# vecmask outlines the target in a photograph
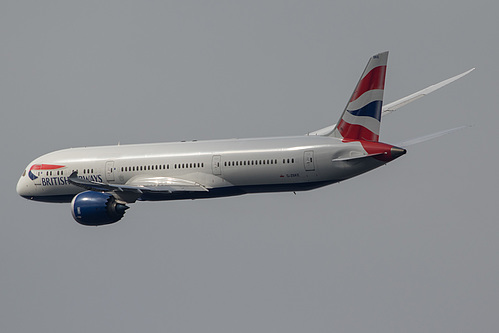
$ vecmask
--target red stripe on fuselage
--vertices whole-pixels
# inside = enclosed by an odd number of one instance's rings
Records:
[[[35,164],[29,169],[32,170],[52,170],[61,168],[66,167],[61,165],[42,164]]]
[[[374,68],[363,78],[359,82],[351,98],[350,102],[354,101],[368,91],[376,89],[384,89],[385,78],[386,72],[386,65],[380,66]]]

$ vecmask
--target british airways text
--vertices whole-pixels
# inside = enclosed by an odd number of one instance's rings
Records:
[[[40,180],[42,181],[41,182],[42,186],[57,186],[70,185],[69,180],[68,182],[68,177],[45,177]],[[98,174],[99,175],[82,176],[78,176],[79,178],[97,182],[103,182],[103,180],[102,175]]]

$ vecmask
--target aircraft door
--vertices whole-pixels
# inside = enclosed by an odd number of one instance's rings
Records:
[[[221,156],[219,155],[214,155],[212,159],[212,171],[214,175],[221,175]]]
[[[114,161],[109,161],[107,162],[106,163],[106,169],[105,167],[106,173],[106,177],[107,181],[114,181]]]
[[[315,170],[314,159],[314,151],[305,151],[304,154],[304,166],[306,171],[313,171]]]
[[[32,170],[33,174],[37,177],[33,180],[35,185],[41,185],[42,183],[42,175],[43,171],[39,170]]]

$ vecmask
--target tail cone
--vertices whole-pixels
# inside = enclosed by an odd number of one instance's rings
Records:
[[[405,149],[397,147],[392,147],[390,151],[391,157],[393,159],[395,159],[405,154],[406,154],[407,151]]]

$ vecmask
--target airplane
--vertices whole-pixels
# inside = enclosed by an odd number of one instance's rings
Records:
[[[28,164],[18,182],[16,190],[19,195],[30,200],[46,202],[71,203],[71,212],[74,219],[82,225],[95,226],[111,224],[121,220],[130,204],[139,201],[150,201],[213,198],[265,192],[304,191],[315,189],[354,177],[384,165],[406,154],[406,146],[449,133],[460,128],[444,131],[409,141],[399,146],[379,142],[379,132],[382,115],[388,114],[468,74],[473,69],[383,106],[383,97],[388,56],[388,51],[374,55],[370,58],[337,124],[298,136],[180,142],[121,145],[63,149],[40,156]]]

